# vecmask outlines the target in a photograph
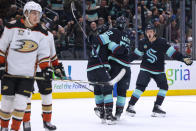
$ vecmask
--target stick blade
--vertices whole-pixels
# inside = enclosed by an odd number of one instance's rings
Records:
[[[108,82],[109,85],[114,85],[114,84],[119,82],[124,76],[126,72],[127,71],[123,68],[124,69],[121,69],[120,73],[113,79]]]

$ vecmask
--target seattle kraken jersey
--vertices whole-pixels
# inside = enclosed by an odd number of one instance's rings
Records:
[[[120,30],[116,28],[113,28],[109,30],[108,31],[101,35],[100,36],[101,42],[102,40],[103,45],[108,44],[108,49],[111,50],[111,53],[109,57],[107,58],[110,60],[115,61],[120,64],[124,66],[125,66],[129,67],[130,63],[129,59],[130,55],[129,55],[131,51],[131,42],[130,37],[131,39],[131,34],[129,30],[128,29],[126,30],[120,31]]]
[[[175,55],[177,51],[176,50],[174,47],[166,43],[168,42],[163,38],[157,38],[153,43],[149,42],[148,39],[144,39],[139,41],[139,47],[134,50],[134,53],[138,55],[138,56],[142,56],[141,70],[147,71],[154,74],[164,73],[164,67],[165,55],[170,56],[168,57],[173,57]],[[179,55],[177,59],[179,59],[179,61],[182,57],[182,55]],[[179,53],[177,53],[177,54],[181,54]]]
[[[102,68],[103,66],[110,69],[110,65],[108,63],[108,57],[110,53],[110,51],[108,49],[108,45],[102,45],[100,41],[99,36],[93,39],[95,40],[93,42],[92,40],[93,48],[90,55],[88,62],[87,71],[90,71],[98,68]]]

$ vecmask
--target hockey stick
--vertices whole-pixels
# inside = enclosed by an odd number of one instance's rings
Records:
[[[74,8],[76,11],[75,5],[73,0],[71,3],[71,8],[72,14],[76,22],[80,28],[83,33],[83,34],[88,42],[90,43],[88,40],[88,38],[85,32],[76,18],[75,14],[74,13]],[[91,47],[93,51],[97,57],[99,61],[103,67],[109,79],[111,79],[111,77],[109,73],[105,67],[102,60],[101,59],[97,53],[94,47],[90,44]]]
[[[82,83],[84,83],[94,85],[102,85],[102,86],[106,85],[110,85],[112,86],[119,81],[120,81],[125,74],[126,72],[127,71],[123,68],[124,69],[121,69],[120,73],[113,79],[107,82],[94,82],[79,80],[72,80],[56,79],[50,79],[52,80],[66,82]],[[43,77],[39,77],[35,76],[35,77],[28,76],[12,75],[5,74],[3,77],[16,78],[23,78],[28,79],[41,80],[45,80],[45,78]]]

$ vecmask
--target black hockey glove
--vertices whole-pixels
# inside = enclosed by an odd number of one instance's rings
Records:
[[[55,76],[62,78],[66,77],[63,65],[62,63],[59,63],[59,65],[54,67],[54,72]]]
[[[0,81],[5,73],[5,64],[0,64]]]
[[[190,59],[192,58],[183,58],[183,62],[187,65],[192,65],[193,61],[193,60]]]
[[[50,68],[48,67],[42,70],[43,77],[44,77],[46,81],[51,81],[52,79],[53,70]]]

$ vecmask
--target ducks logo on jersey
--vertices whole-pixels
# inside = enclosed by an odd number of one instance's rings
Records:
[[[18,49],[15,49],[15,51],[24,53],[28,52],[32,52],[36,50],[38,48],[38,44],[34,41],[30,40],[19,40],[17,41],[23,43],[21,44],[20,44]]]

